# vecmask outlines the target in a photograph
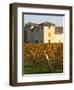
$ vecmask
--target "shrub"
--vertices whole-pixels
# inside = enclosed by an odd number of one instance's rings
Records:
[[[46,73],[51,72],[55,72],[53,73],[58,72],[63,72],[63,44],[61,43],[24,43],[24,62],[25,60],[24,65],[24,73],[29,73],[27,74],[32,73],[43,73],[48,72]],[[47,59],[45,54],[47,54],[49,61]],[[51,68],[49,65],[50,61],[51,63]]]

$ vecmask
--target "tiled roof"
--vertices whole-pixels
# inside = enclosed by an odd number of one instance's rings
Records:
[[[39,25],[50,26],[52,25],[55,26],[55,24],[50,22],[44,22]]]
[[[59,34],[63,33],[63,27],[55,27],[55,34]]]

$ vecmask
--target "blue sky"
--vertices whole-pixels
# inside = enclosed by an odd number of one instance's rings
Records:
[[[38,23],[39,24],[45,22],[49,22],[53,23],[57,26],[63,26],[63,17],[65,16],[61,16],[51,15],[29,15],[25,14],[24,17],[24,24],[29,23],[27,22]]]

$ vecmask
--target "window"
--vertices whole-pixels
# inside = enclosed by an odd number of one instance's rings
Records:
[[[48,28],[50,29],[50,25]]]
[[[35,43],[38,43],[38,40],[35,40]]]
[[[48,36],[51,37],[51,33],[49,31]]]
[[[50,40],[48,40],[48,43],[50,43]]]

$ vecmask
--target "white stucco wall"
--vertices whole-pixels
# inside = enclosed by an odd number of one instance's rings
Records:
[[[51,39],[51,43],[63,43],[64,41],[64,35],[62,34],[56,34],[55,33],[54,38]]]
[[[63,43],[64,39],[63,40],[64,36],[63,34],[55,34],[55,26],[50,26],[50,29],[48,26],[44,26],[44,43],[49,43],[49,39],[50,41],[50,43]],[[50,36],[49,34],[50,32]]]
[[[48,26],[44,26],[44,30],[43,28],[44,32],[44,38],[43,43],[48,43],[49,37],[48,36],[49,30]]]
[[[54,26],[50,26],[50,29],[48,26],[44,26],[44,43],[48,43],[50,39],[50,43],[54,37],[55,29],[55,27]],[[49,34],[50,32],[50,36]]]

